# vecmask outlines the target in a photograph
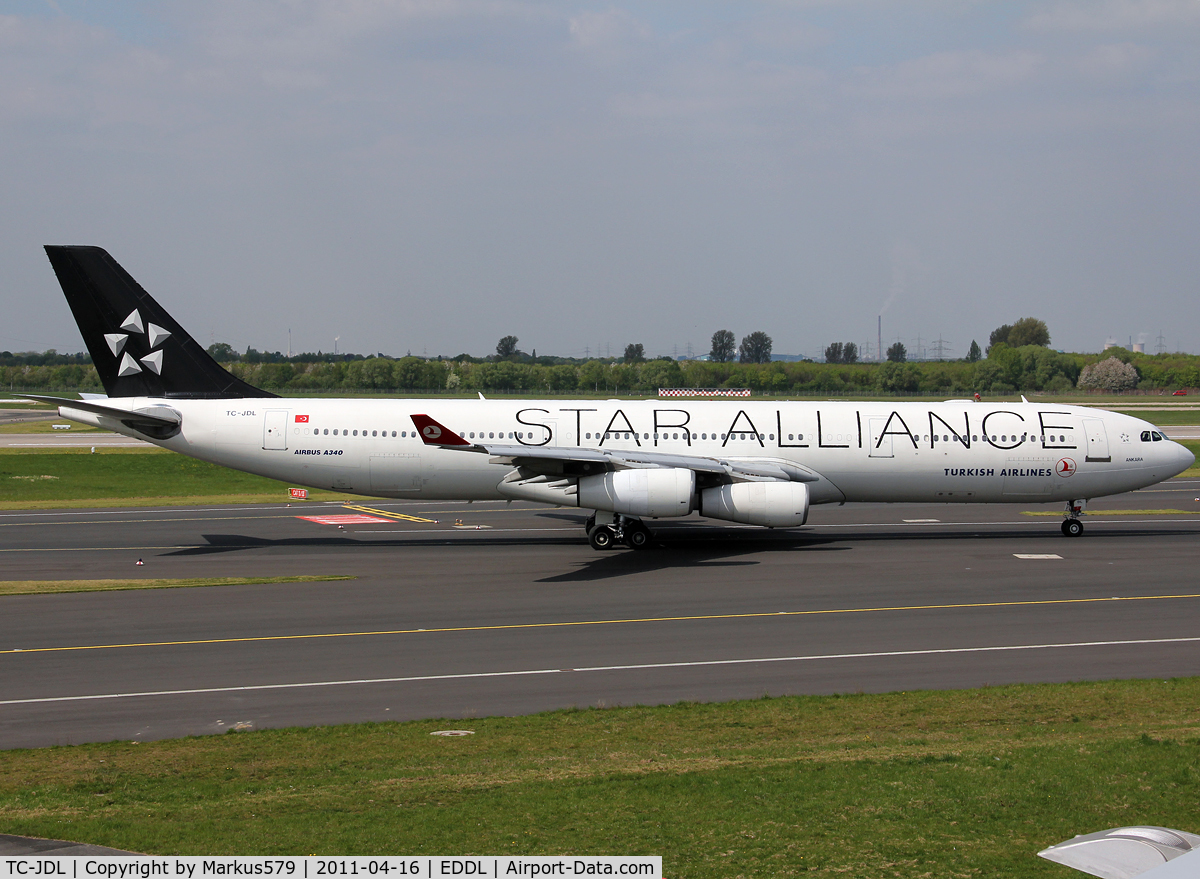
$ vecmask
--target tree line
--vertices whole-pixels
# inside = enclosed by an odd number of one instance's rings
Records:
[[[760,330],[744,336],[740,343],[729,329],[715,331],[708,360],[677,361],[667,357],[647,360],[642,343],[628,343],[621,358],[579,360],[523,353],[515,334],[502,337],[493,356],[478,358],[464,354],[452,359],[349,354],[302,354],[291,357],[249,349],[241,355],[226,343],[214,343],[207,351],[236,375],[254,386],[274,391],[464,392],[469,391],[562,394],[579,393],[654,393],[660,388],[705,387],[744,387],[763,394],[890,394],[1001,395],[1022,392],[1068,392],[1075,388],[1113,391],[1200,387],[1200,356],[1181,354],[1152,355],[1115,348],[1098,355],[1059,353],[1048,348],[1050,333],[1045,322],[1031,317],[1000,326],[989,335],[985,353],[975,340],[963,360],[909,362],[902,342],[888,348],[886,363],[861,363],[855,342],[833,343],[825,349],[825,363],[771,361],[772,339]],[[101,390],[100,382],[87,354],[63,355],[51,352],[0,353],[0,380],[12,390],[74,389]]]
[[[1068,392],[1078,387],[1114,390],[1200,388],[1200,356],[1180,354],[1147,355],[1113,348],[1101,355],[1062,354],[1041,346],[1012,347],[997,342],[980,361],[852,363],[780,362],[759,363],[657,360],[630,363],[615,359],[551,365],[509,361],[427,360],[412,356],[395,359],[378,357],[342,362],[226,363],[226,368],[253,385],[277,392],[367,391],[384,392],[522,392],[531,394],[608,393],[655,393],[659,387],[748,387],[757,393],[809,395],[924,393],[954,396],[1013,394],[1019,392]],[[0,366],[0,382],[11,391],[57,389],[101,391],[97,374],[90,364]]]

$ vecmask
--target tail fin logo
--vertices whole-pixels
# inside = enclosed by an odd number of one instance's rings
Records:
[[[115,358],[122,354],[131,333],[145,333],[150,351],[147,355],[139,358],[141,364],[128,352],[124,353],[118,369],[118,377],[125,377],[142,372],[143,368],[157,375],[162,375],[163,351],[158,347],[171,336],[170,332],[151,322],[145,325],[139,312],[136,308],[119,327],[127,333],[106,333],[104,337]]]
[[[472,445],[452,430],[425,414],[413,414],[411,418],[424,443],[444,447],[466,447]]]

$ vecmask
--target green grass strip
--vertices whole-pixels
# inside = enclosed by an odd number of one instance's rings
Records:
[[[13,422],[0,425],[0,434],[39,434],[72,435],[86,433],[101,433],[100,429],[93,426],[80,424],[56,417],[45,420]],[[54,430],[53,424],[71,423],[71,430]]]
[[[297,576],[254,578],[195,578],[173,579],[121,579],[0,581],[0,596],[38,594],[176,588],[311,582],[341,581],[357,579],[351,575],[306,575]]]
[[[1200,425],[1200,408],[1179,408],[1177,409],[1114,409],[1110,410],[1138,418],[1156,425]],[[1193,402],[1194,407],[1200,398]]]
[[[138,744],[128,742],[0,752],[0,832],[77,840],[155,854],[524,854],[613,853],[662,854],[667,874],[676,877],[791,876],[1050,876],[1062,871],[1034,857],[1037,850],[1080,833],[1140,822],[1193,829],[1200,785],[1200,678],[996,687],[972,690],[775,698],[725,703],[557,711],[528,717],[441,720],[263,731]],[[211,723],[254,725],[256,712],[249,701],[243,708],[223,708]],[[374,711],[401,707],[403,696],[378,691]],[[473,736],[443,739],[429,733],[444,728],[471,729]]]
[[[200,461],[181,455],[151,447],[145,449],[99,449],[92,455],[88,448],[21,450],[0,448],[0,509],[30,509],[288,502],[287,491],[290,484]],[[339,501],[359,497],[338,492],[311,490],[309,501]]]

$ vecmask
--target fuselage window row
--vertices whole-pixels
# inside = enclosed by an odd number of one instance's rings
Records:
[[[735,433],[728,434],[690,433],[686,431],[680,433],[653,433],[653,440],[690,440],[751,441],[775,441],[775,434]],[[971,435],[970,441],[986,443],[1028,441],[1036,442],[1065,443],[1068,439],[1066,435],[1003,435]],[[610,431],[602,433],[584,433],[587,440],[638,440],[638,434],[619,431]],[[912,436],[912,440],[925,442],[964,443],[966,438],[957,434]],[[1158,431],[1142,431],[1139,438],[1144,442],[1162,442],[1166,437]],[[472,439],[496,438],[495,432],[478,431],[465,434]],[[332,429],[332,436],[360,436],[360,430]],[[533,432],[507,432],[508,439],[534,439]],[[361,437],[389,437],[388,430],[374,431],[361,430]],[[330,429],[304,428],[304,434],[330,436]],[[402,438],[417,437],[416,432],[392,430],[389,436]],[[805,434],[787,434],[788,441],[804,441]],[[641,438],[647,440],[651,439],[651,433],[642,433]],[[499,438],[504,440],[505,432],[501,430]]]

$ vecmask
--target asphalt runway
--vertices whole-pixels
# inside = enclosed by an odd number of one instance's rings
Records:
[[[468,726],[470,717],[520,714],[561,707],[719,700],[777,694],[952,688],[1018,682],[1200,674],[1200,479],[1190,478],[1094,503],[1090,509],[1134,511],[1119,516],[1088,516],[1082,539],[1061,536],[1050,506],[864,505],[814,508],[805,529],[769,531],[695,519],[654,523],[658,547],[597,553],[584,541],[581,512],[519,503],[362,502],[380,514],[320,504],[0,512],[0,578],[5,580],[352,575],[353,581],[0,597],[0,748],[121,739],[143,740],[253,728],[444,717],[448,727]],[[296,517],[331,515],[379,519],[325,524]]]

